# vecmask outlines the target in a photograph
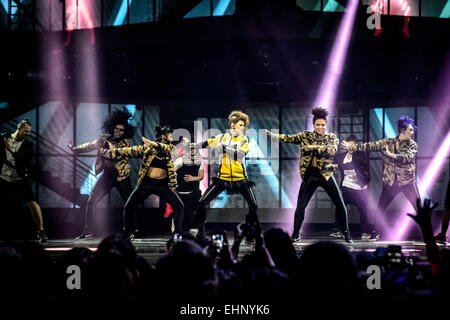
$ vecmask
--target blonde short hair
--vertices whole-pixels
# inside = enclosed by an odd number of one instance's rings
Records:
[[[248,130],[250,120],[248,115],[240,111],[232,111],[228,117],[230,129],[231,127],[231,125],[236,123],[240,121],[243,121],[245,125],[245,130]]]

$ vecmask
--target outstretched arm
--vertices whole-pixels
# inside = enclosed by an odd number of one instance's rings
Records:
[[[165,144],[153,141],[144,137],[142,137],[142,140],[145,146],[159,150],[161,150],[168,153],[172,152],[175,146],[171,144]]]
[[[347,141],[342,141],[342,145],[344,149],[349,151],[352,152],[358,151],[362,152],[381,151],[387,146],[387,142],[386,139],[382,139],[384,140],[380,140],[373,142],[369,142],[361,144],[350,145]]]
[[[144,155],[145,151],[152,147],[144,145],[135,146],[131,147],[119,148],[115,148],[114,145],[109,142],[108,141],[109,147],[109,149],[103,148],[100,149],[100,153],[101,153],[103,157],[110,159],[117,160],[122,159],[126,157],[131,158],[140,158]]]
[[[301,144],[302,140],[302,132],[295,134],[288,135],[284,134],[275,134],[267,130],[266,129],[266,133],[273,138],[278,139],[279,139],[280,142],[285,143]]]

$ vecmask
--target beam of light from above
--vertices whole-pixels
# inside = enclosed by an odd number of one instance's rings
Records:
[[[231,2],[231,0],[219,0],[219,1],[213,11],[213,16],[223,16],[228,8]]]
[[[129,4],[128,6],[127,3],[128,0],[122,0],[118,13],[113,23],[114,27],[115,26],[123,25],[125,21],[128,10],[128,7],[131,6],[132,0],[129,0]]]
[[[423,180],[423,187],[426,193],[435,181],[443,166],[446,158],[450,152],[450,131],[449,131],[444,141],[441,145],[435,156],[425,172]],[[409,217],[404,217],[399,228],[397,228],[394,238],[394,240],[398,240],[402,238],[408,229],[412,222]]]
[[[358,4],[359,0],[350,0],[347,5],[342,22],[341,22],[328,62],[327,69],[325,73],[313,107],[318,107],[318,106],[326,108],[332,114],[338,84],[341,76],[346,55],[356,14]]]

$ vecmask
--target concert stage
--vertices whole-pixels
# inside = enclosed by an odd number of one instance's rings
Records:
[[[402,252],[404,256],[418,257],[422,259],[426,259],[426,248],[424,243],[419,241],[365,241],[354,239],[354,244],[349,244],[340,239],[335,239],[317,232],[315,237],[309,237],[304,239],[300,242],[294,244],[297,254],[301,255],[301,252],[308,246],[318,241],[335,241],[347,247],[352,252],[363,252],[374,253],[379,248],[386,248],[393,245],[402,247]],[[151,264],[155,264],[157,260],[166,254],[166,243],[169,239],[169,235],[155,235],[152,236],[134,239],[132,242],[136,249],[137,253],[143,257]],[[102,238],[92,238],[85,240],[75,240],[71,239],[51,240],[43,244],[45,248],[51,255],[56,257],[61,255],[65,252],[75,247],[86,247],[93,251],[95,251]],[[240,257],[253,250],[253,245],[248,245],[243,242],[240,248]],[[233,239],[232,233],[227,233],[228,239]],[[445,247],[450,249],[450,243],[445,246],[439,246],[440,248]],[[234,241],[230,240],[230,245]]]

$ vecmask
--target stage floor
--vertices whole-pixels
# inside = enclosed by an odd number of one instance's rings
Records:
[[[390,245],[402,246],[402,251],[405,256],[416,256],[422,258],[426,258],[426,250],[424,242],[414,241],[370,241],[354,240],[354,244],[347,244],[344,240],[332,238],[328,236],[316,236],[318,237],[304,238],[301,242],[293,244],[299,254],[308,246],[318,241],[335,241],[344,245],[352,252],[358,252],[362,251],[369,252],[374,252],[379,248],[386,248]],[[132,241],[138,253],[146,259],[151,264],[155,264],[158,259],[166,254],[166,243],[169,239],[169,235],[156,235],[135,239]],[[72,239],[50,240],[42,245],[53,256],[58,256],[75,247],[86,247],[95,251],[102,238],[91,238],[89,239],[76,241]],[[240,257],[253,250],[253,245],[248,245],[243,242],[240,248]],[[450,249],[450,243],[445,246],[439,245],[439,247],[445,247]],[[230,232],[229,239],[233,238]]]

